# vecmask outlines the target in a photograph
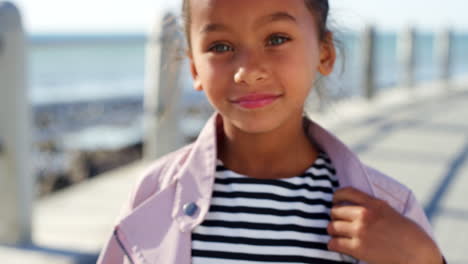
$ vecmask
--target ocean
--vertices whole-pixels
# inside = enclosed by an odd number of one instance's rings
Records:
[[[113,98],[138,97],[142,96],[144,81],[144,55],[145,37],[138,35],[118,36],[66,35],[34,35],[30,37],[29,56],[30,96],[32,103],[36,105],[56,103],[71,102]]]

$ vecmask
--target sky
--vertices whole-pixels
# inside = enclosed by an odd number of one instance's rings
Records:
[[[145,33],[149,31],[158,14],[167,9],[177,10],[181,0],[41,0],[10,0],[18,5],[24,17],[24,23],[27,31],[33,33]],[[382,30],[397,31],[408,25],[413,25],[420,30],[429,31],[436,31],[446,27],[451,27],[456,30],[468,32],[468,0],[329,0],[332,8],[331,17],[337,27],[341,29],[359,30],[368,23],[372,23]]]

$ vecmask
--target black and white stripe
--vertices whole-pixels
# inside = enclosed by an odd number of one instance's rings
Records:
[[[354,263],[353,259],[347,256],[327,250],[327,244],[330,238],[327,233],[326,228],[330,220],[329,212],[332,205],[333,193],[339,186],[335,171],[330,159],[322,152],[310,168],[301,175],[286,179],[268,180],[256,179],[241,175],[229,170],[219,161],[216,170],[216,176],[210,209],[203,223],[192,231],[192,264],[222,264],[301,263],[327,264],[332,263]]]

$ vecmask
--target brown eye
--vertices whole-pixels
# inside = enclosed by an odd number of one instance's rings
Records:
[[[291,40],[290,38],[284,36],[278,35],[272,35],[268,40],[268,45],[275,46],[281,45]]]
[[[217,53],[222,53],[230,51],[232,51],[232,49],[229,45],[223,44],[216,44],[212,46],[209,50],[209,51]]]

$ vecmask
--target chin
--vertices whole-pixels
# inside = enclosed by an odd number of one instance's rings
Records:
[[[237,128],[245,133],[258,134],[267,133],[272,131],[276,129],[280,126],[282,122],[280,121],[279,117],[269,117],[269,118],[257,116],[250,117],[239,119],[235,119],[230,123]]]

